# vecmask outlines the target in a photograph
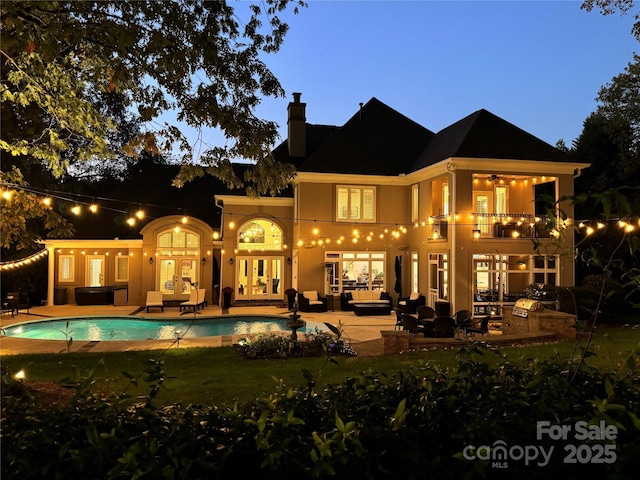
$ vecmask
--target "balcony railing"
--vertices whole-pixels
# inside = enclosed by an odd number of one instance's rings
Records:
[[[549,238],[553,236],[553,232],[548,225],[549,217],[545,215],[521,214],[505,214],[485,213],[483,214],[473,214],[473,235],[475,239],[484,238],[524,239],[543,238]],[[429,238],[433,240],[448,239],[449,228],[455,228],[455,224],[450,224],[449,216],[430,217],[429,225],[430,229]],[[468,226],[470,222],[462,220]]]
[[[552,233],[548,226],[549,217],[544,215],[538,216],[530,214],[474,214],[474,238],[501,238],[512,239],[523,238],[527,239],[538,238],[550,238]]]

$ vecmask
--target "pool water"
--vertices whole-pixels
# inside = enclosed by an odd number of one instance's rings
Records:
[[[195,320],[173,319],[149,319],[107,316],[75,317],[23,323],[3,328],[5,336],[45,340],[64,340],[71,338],[75,341],[111,341],[162,340],[203,337],[242,334],[268,333],[282,331],[292,331],[286,325],[287,317],[251,316],[226,316],[208,317]],[[305,326],[297,330],[301,333],[307,333],[326,330],[326,325],[316,322],[306,322]]]

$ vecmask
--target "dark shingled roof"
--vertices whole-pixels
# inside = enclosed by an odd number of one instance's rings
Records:
[[[342,127],[306,124],[306,158],[289,158],[286,140],[273,151],[276,160],[294,164],[298,171],[341,174],[396,175],[413,172],[451,157],[553,161],[560,162],[569,160],[565,153],[484,109],[475,112],[435,134],[376,99],[373,98]]]
[[[339,127],[335,126],[306,124],[306,128],[305,132],[306,136],[306,152],[315,152],[324,143],[335,134]],[[287,140],[285,140],[272,151],[273,155],[276,161],[293,164],[298,169],[300,165],[304,162],[306,158],[299,158],[289,157]]]
[[[567,161],[568,157],[561,151],[516,126],[485,110],[481,109],[446,128],[439,132],[431,141],[413,165],[411,170],[415,171],[451,157],[508,159],[521,160]]]
[[[376,175],[395,175],[408,172],[412,164],[434,135],[435,134],[374,98],[372,98],[346,123],[341,127],[315,151],[309,149],[307,159],[298,167],[299,171],[308,172],[367,174]]]

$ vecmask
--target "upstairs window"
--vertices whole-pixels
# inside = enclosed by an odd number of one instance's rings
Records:
[[[419,219],[419,187],[417,184],[412,186],[412,203],[411,207],[412,215],[412,222],[417,222]]]
[[[238,240],[237,249],[248,251],[255,250],[274,250],[278,251],[283,249],[283,232],[281,228],[272,221],[264,219],[255,219],[247,222],[238,229]]]
[[[336,218],[337,221],[351,222],[374,222],[376,213],[375,210],[375,196],[376,192],[375,187],[363,186],[337,186],[336,195],[336,203],[337,207]]]

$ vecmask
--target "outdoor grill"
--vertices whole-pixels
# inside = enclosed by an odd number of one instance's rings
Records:
[[[529,316],[529,312],[539,311],[545,309],[542,303],[538,301],[530,299],[522,298],[517,300],[512,310],[512,315],[519,317],[526,318]]]

